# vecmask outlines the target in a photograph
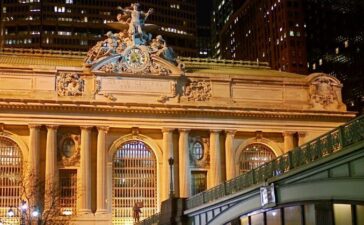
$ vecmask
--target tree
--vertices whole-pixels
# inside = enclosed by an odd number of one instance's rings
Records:
[[[59,182],[51,181],[55,179],[47,179],[43,180],[34,172],[26,173],[18,179],[19,191],[19,205],[9,208],[8,213],[8,217],[18,218],[21,225],[68,225],[71,221],[73,213],[66,209],[62,208],[60,203],[61,197],[60,189],[58,183]],[[7,225],[6,221],[3,221],[3,225]],[[55,173],[53,176],[57,176]]]

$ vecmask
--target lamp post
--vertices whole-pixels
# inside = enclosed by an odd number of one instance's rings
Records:
[[[170,168],[170,198],[173,198],[174,197],[174,193],[173,178],[173,168],[174,160],[172,157],[168,159],[168,161]]]
[[[15,213],[14,209],[15,209],[19,211],[17,212],[20,212],[21,220],[21,225],[25,225],[25,216],[28,209],[28,205],[26,201],[25,200],[21,200],[21,203],[19,208],[13,207],[15,208],[11,207],[10,208],[7,213],[7,216],[10,217],[14,217],[15,215]],[[36,207],[31,213],[31,215],[29,216],[36,218],[39,216],[39,211]]]

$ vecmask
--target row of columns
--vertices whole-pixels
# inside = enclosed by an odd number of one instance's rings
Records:
[[[189,129],[179,129],[178,153],[179,163],[178,161],[179,171],[178,175],[179,183],[179,197],[185,198],[190,196],[190,185],[191,177],[189,159]],[[208,174],[208,188],[213,187],[219,184],[223,181],[222,166],[222,158],[223,158],[221,149],[220,136],[221,130],[211,130],[210,135],[210,170]],[[164,170],[163,178],[162,195],[161,197],[163,201],[168,198],[170,178],[169,173],[170,173],[167,162],[170,157],[173,157],[173,133],[175,129],[165,128],[167,129],[163,129],[163,151],[167,154],[163,154],[163,172]],[[235,175],[234,162],[231,160],[234,158],[233,153],[233,142],[235,131],[231,130],[226,131],[225,150],[226,148],[225,154],[226,162],[226,179],[232,179]],[[174,183],[178,182],[172,181]]]
[[[92,126],[81,126],[81,140],[80,163],[80,195],[78,199],[78,214],[88,214],[92,212],[91,209],[91,132]],[[52,200],[50,198],[53,191],[58,187],[58,183],[57,152],[57,125],[47,125],[46,159],[45,166],[45,176],[46,180],[45,185],[45,209],[50,208]],[[98,131],[97,152],[97,214],[108,213],[106,199],[107,199],[106,170],[106,135],[109,127],[97,127]],[[30,130],[29,151],[29,166],[28,170],[31,174],[33,180],[39,180],[40,132],[41,125],[33,125],[33,124],[28,126]]]
[[[78,199],[78,213],[83,214],[91,214],[91,130],[94,126],[81,126],[80,178],[80,191],[82,193]],[[108,213],[107,204],[107,181],[106,166],[107,162],[106,155],[106,135],[108,131],[108,127],[97,127],[98,131],[97,144],[97,214]],[[189,129],[179,129],[178,155],[179,161],[179,172],[178,176],[179,180],[179,197],[190,197],[190,185],[191,177],[189,161]],[[46,162],[45,172],[46,176],[46,185],[45,190],[52,190],[58,182],[57,153],[57,125],[47,125]],[[221,130],[210,130],[210,168],[208,174],[208,189],[222,183],[224,178],[222,166],[223,165],[220,138]],[[176,130],[172,128],[162,128],[163,136],[163,168],[161,192],[161,200],[168,199],[170,179],[170,172],[168,162],[169,157],[174,157],[173,152],[174,148],[173,143],[173,132]],[[29,161],[30,169],[34,176],[38,176],[39,172],[40,138],[40,125],[29,125],[30,132],[29,151]],[[234,158],[234,150],[233,145],[235,130],[226,130],[225,147],[225,159],[226,172],[225,176],[227,180],[231,179],[235,177]],[[285,151],[294,147],[293,132],[284,132],[284,141]],[[47,205],[47,199],[45,201]]]

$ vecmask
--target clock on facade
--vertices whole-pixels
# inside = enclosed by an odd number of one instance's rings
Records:
[[[147,67],[149,60],[149,55],[147,51],[139,47],[131,47],[125,51],[125,63],[128,69],[129,69],[134,72],[138,72],[143,70]]]

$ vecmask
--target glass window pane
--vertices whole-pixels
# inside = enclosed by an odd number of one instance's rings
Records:
[[[294,207],[290,207],[284,208],[284,211],[285,225],[300,225],[302,224],[302,220],[301,207],[299,206],[292,206]]]
[[[112,203],[113,208],[112,212],[113,216],[113,224],[133,224],[133,207],[137,206],[142,208],[141,220],[156,213],[157,209],[157,165],[156,158],[152,150],[148,145],[141,141],[135,140],[124,143],[115,153],[113,159],[113,168],[112,183],[113,187],[112,192],[113,196]]]
[[[315,206],[314,204],[308,204],[310,205],[306,205],[304,206],[305,214],[305,218],[306,224],[312,225],[316,225],[316,221]]]
[[[244,173],[253,169],[269,161],[270,161],[276,157],[273,151],[267,146],[263,144],[259,143],[255,143],[249,145],[244,148],[240,155],[239,163],[240,169],[240,174]]]
[[[251,225],[264,225],[264,217],[263,213],[259,213],[261,214],[258,214],[251,216]]]
[[[335,225],[352,225],[352,216],[351,205],[347,204],[334,204],[334,213]]]
[[[364,225],[364,205],[357,205],[356,208],[357,221],[357,225]]]
[[[205,171],[193,171],[191,175],[192,175],[191,180],[192,180],[191,184],[192,188],[192,195],[194,195],[201,192],[206,190],[207,186],[207,172]]]
[[[249,217],[245,216],[246,217],[241,217],[240,220],[240,224],[243,225],[249,225]]]
[[[281,217],[281,210],[279,209],[275,209],[277,210],[272,210],[267,212],[266,214],[267,220],[267,225],[280,225],[282,224]]]

